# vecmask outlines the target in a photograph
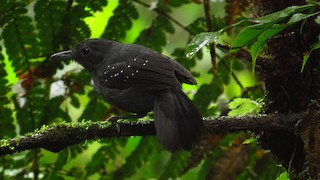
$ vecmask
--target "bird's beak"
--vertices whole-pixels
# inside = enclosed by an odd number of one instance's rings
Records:
[[[50,59],[72,59],[72,50],[66,50],[68,51],[64,51],[56,53],[50,56]]]

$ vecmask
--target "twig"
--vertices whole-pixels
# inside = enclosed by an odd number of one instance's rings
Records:
[[[205,17],[206,21],[207,29],[208,32],[212,32],[213,30],[213,28],[211,16],[211,12],[210,7],[209,0],[204,0],[203,3],[204,7]],[[210,54],[211,56],[212,68],[215,75],[217,73],[216,56],[215,49],[215,45],[214,43],[210,43],[209,45],[210,49]]]
[[[234,72],[234,71],[231,70],[231,75],[232,77],[238,85],[240,87],[241,91],[245,88],[244,87]],[[223,60],[222,64],[226,69],[230,69],[230,68]]]
[[[71,10],[73,2],[73,0],[68,0],[66,10],[69,11]]]

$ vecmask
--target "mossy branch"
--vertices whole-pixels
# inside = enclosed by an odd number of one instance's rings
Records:
[[[41,148],[54,152],[58,152],[69,146],[80,143],[86,140],[98,139],[125,136],[155,136],[155,131],[153,121],[137,121],[131,122],[125,121],[116,123],[112,123],[104,121],[98,122],[90,122],[70,123],[62,123],[49,126],[45,126],[31,134],[11,139],[4,139],[0,141],[0,157],[5,155],[32,149]],[[227,133],[250,130],[250,131],[257,132],[268,130],[280,130],[293,131],[298,121],[304,118],[306,113],[300,113],[298,114],[274,114],[237,117],[226,117],[226,116],[214,118],[204,118],[204,123],[209,132],[217,134],[222,133]]]

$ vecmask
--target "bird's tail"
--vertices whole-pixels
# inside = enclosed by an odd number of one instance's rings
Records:
[[[161,144],[167,149],[171,151],[177,151],[183,149],[190,150],[192,146],[200,137],[204,126],[201,115],[188,97],[179,89],[168,89],[160,92],[156,97],[154,102],[154,106],[155,126],[157,136]]]

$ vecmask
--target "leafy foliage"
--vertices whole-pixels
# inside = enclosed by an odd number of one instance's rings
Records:
[[[140,167],[147,163],[151,155],[155,149],[152,147],[155,145],[154,140],[154,138],[147,137],[143,137],[137,146],[131,154],[127,157],[125,161],[126,163],[122,165],[119,169],[115,171],[114,176],[114,178],[124,179],[133,176]]]
[[[138,13],[136,9],[133,5],[131,1],[124,0],[120,0],[119,2],[119,6],[115,9],[114,14],[109,20],[104,32],[101,37],[104,38],[112,40],[119,41],[123,40],[125,37],[127,29],[128,31],[132,26],[132,22],[133,20],[138,18]]]
[[[94,121],[102,121],[114,114],[122,114],[122,111],[105,102],[97,92],[90,85],[90,75],[80,67],[70,62],[52,61],[47,58],[54,52],[70,48],[79,42],[89,38],[96,27],[87,25],[86,17],[95,18],[99,13],[103,13],[106,24],[100,37],[122,42],[133,30],[134,23],[141,27],[134,42],[148,47],[172,57],[194,74],[198,82],[198,87],[187,86],[185,90],[203,116],[228,115],[232,116],[260,112],[262,106],[254,100],[263,98],[263,91],[255,91],[255,85],[259,79],[250,78],[250,64],[235,55],[246,47],[250,50],[249,57],[254,68],[257,57],[261,54],[268,41],[284,29],[317,16],[320,12],[314,11],[320,4],[316,2],[301,6],[296,6],[252,20],[246,18],[248,1],[230,1],[222,8],[212,13],[212,21],[214,32],[206,32],[205,20],[202,6],[197,5],[197,1],[183,0],[150,2],[145,0],[120,0],[116,2],[104,0],[90,1],[74,0],[76,1],[50,0],[9,1],[0,0],[0,81],[0,132],[1,138],[13,137],[31,132],[44,126],[55,123],[76,122],[89,120]],[[23,152],[0,158],[0,179],[31,179],[29,178],[58,179],[74,178],[79,179],[135,179],[156,178],[160,179],[196,177],[202,179],[219,175],[215,170],[220,169],[239,179],[256,178],[252,174],[275,178],[281,170],[275,168],[276,163],[272,158],[261,165],[259,160],[264,159],[265,152],[253,143],[244,145],[243,135],[223,135],[204,142],[213,144],[201,144],[209,149],[200,149],[201,155],[184,151],[171,154],[162,149],[156,139],[151,137],[135,138],[117,138],[88,142],[65,149],[56,155],[39,149],[27,152]],[[216,53],[218,72],[214,75],[207,47],[208,43],[232,44],[230,46],[216,46]],[[319,48],[319,42],[315,42],[304,55],[303,69],[311,53]],[[111,3],[117,7],[107,16],[106,9]],[[238,164],[232,164],[235,156],[239,156]],[[142,18],[145,12],[152,15],[146,18]],[[260,166],[267,168],[261,171],[255,169]],[[278,179],[286,178],[287,174],[281,174]],[[217,15],[233,12],[222,17]],[[214,6],[219,2],[214,1],[210,4]],[[227,162],[233,166],[227,166],[222,162]],[[187,164],[193,161],[192,168]]]
[[[180,176],[185,164],[186,164],[189,155],[188,154],[184,152],[180,152],[180,153],[173,154],[169,160],[163,172],[159,178],[160,179],[167,179],[171,177],[175,178]]]
[[[3,137],[14,137],[15,135],[15,129],[13,125],[12,110],[5,106],[10,102],[7,96],[7,95],[10,91],[8,84],[8,82],[6,78],[7,74],[5,70],[5,66],[4,57],[2,53],[1,54],[2,49],[0,45],[0,78],[1,76],[0,83],[0,107],[1,105],[0,113],[0,117],[5,117],[9,119],[5,120],[1,120],[0,123],[0,132],[1,132],[0,136]]]
[[[34,63],[30,59],[37,57],[39,50],[34,26],[32,24],[32,20],[28,15],[27,17],[28,9],[21,3],[13,4],[4,18],[5,24],[2,34],[7,53],[12,62],[12,66],[13,66],[16,73],[20,75],[30,71]],[[15,41],[17,43],[11,43]]]
[[[136,41],[137,44],[140,44],[153,49],[160,52],[162,51],[162,46],[166,45],[166,41],[165,32],[172,33],[174,33],[174,29],[170,21],[165,17],[158,15],[154,21],[152,23],[150,27],[142,31]],[[152,38],[152,41],[148,40]]]
[[[56,44],[55,40],[59,33],[58,30],[61,29],[62,25],[61,21],[63,17],[65,9],[66,4],[62,1],[37,1],[34,7],[35,17],[36,23],[37,21],[37,28],[39,32],[38,35],[40,42],[41,46],[39,47],[40,49],[40,53],[43,53],[43,56],[47,55],[55,49],[56,49],[58,44]]]
[[[197,106],[200,112],[208,116],[211,114],[206,114],[208,108],[210,104],[211,103],[217,101],[219,95],[222,93],[223,89],[223,85],[221,80],[219,77],[215,77],[209,84],[203,84],[199,89],[195,95],[194,98],[194,102]]]
[[[258,18],[254,20],[250,20],[246,19],[236,23],[232,24],[221,29],[215,32],[198,34],[193,39],[188,45],[187,50],[188,55],[192,56],[200,50],[206,44],[214,42],[216,43],[223,32],[230,30],[230,29],[242,26],[248,23],[252,23],[254,25],[247,25],[239,34],[235,40],[231,45],[231,52],[236,52],[245,46],[249,46],[252,59],[252,66],[255,67],[256,61],[258,55],[266,44],[267,40],[276,35],[284,29],[296,23],[304,20],[310,18],[319,14],[319,12],[313,12],[314,8],[319,6],[319,3],[313,3],[302,6],[295,6],[289,7],[284,10],[280,11]],[[310,10],[308,14],[304,14],[303,12],[309,10]]]

